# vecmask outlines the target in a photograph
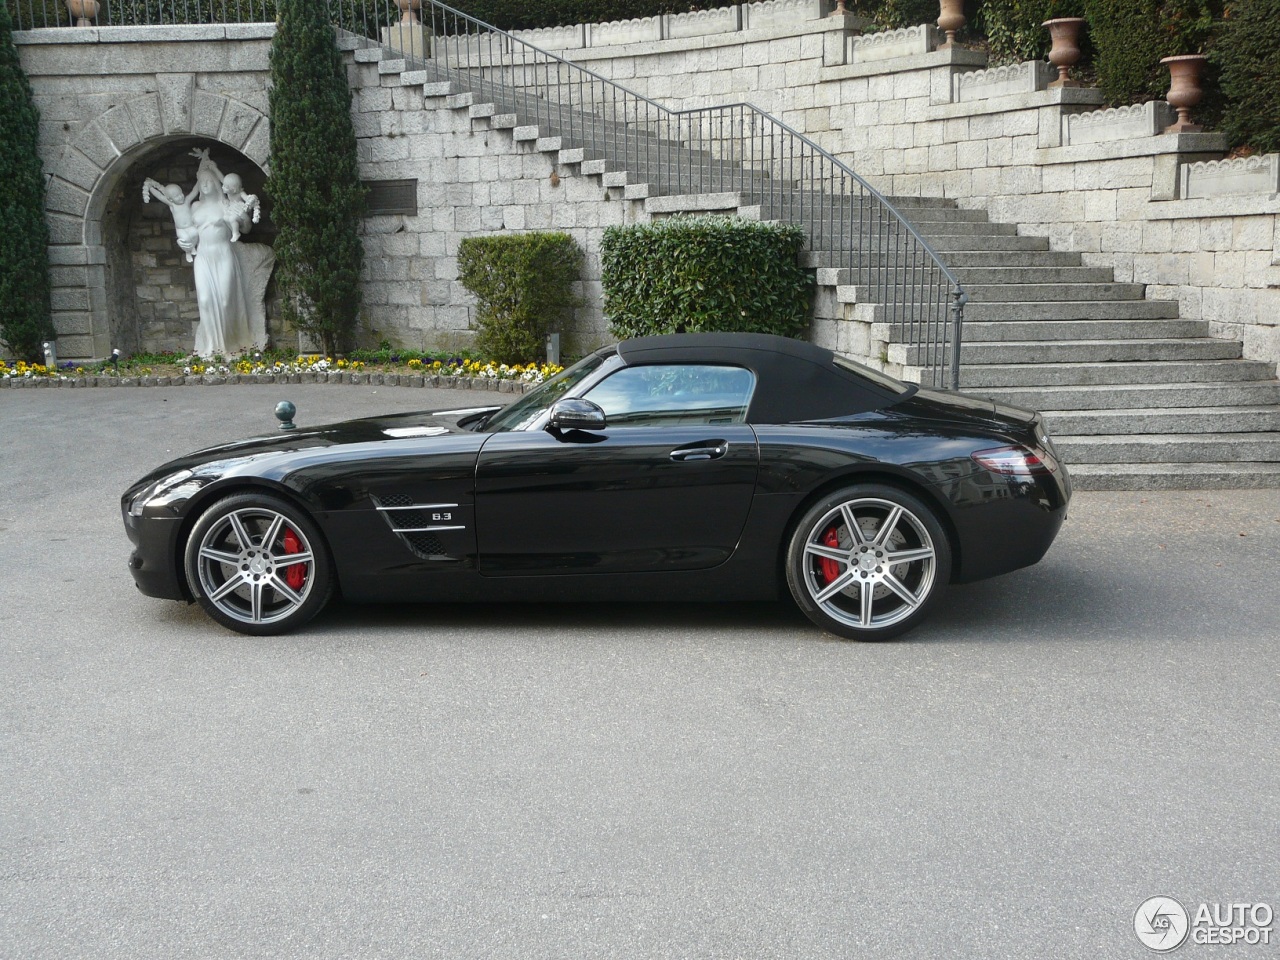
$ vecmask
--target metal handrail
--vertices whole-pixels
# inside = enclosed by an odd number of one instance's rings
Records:
[[[606,160],[632,183],[648,183],[650,195],[739,193],[739,206],[756,206],[761,219],[794,222],[804,229],[814,262],[839,269],[838,280],[882,308],[878,320],[890,324],[890,339],[907,344],[907,365],[920,367],[935,385],[958,389],[965,289],[921,233],[897,207],[846,164],[783,121],[748,103],[674,111],[593,71],[435,0],[422,0],[422,25],[397,23],[382,31],[381,44],[435,80],[450,80],[526,124],[538,126],[541,136],[560,136],[562,148],[580,148],[592,158]]]
[[[755,206],[761,219],[793,222],[803,227],[815,265],[837,268],[837,281],[881,308],[877,321],[890,324],[890,340],[907,345],[907,365],[922,368],[935,385],[958,389],[965,290],[914,224],[888,199],[842,161],[782,121],[749,103],[673,110],[573,62],[436,0],[421,0],[422,22],[412,12],[402,17],[394,0],[326,0],[334,26],[392,51],[425,80],[449,80],[546,135],[560,137],[562,148],[578,148],[634,183],[648,183],[650,195],[736,193],[739,206]],[[103,0],[96,21],[99,26],[274,20],[276,0]],[[48,24],[50,8],[65,22],[63,4],[48,0],[0,0],[11,4],[17,30]]]

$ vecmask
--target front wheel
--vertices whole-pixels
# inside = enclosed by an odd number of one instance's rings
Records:
[[[327,603],[332,589],[332,566],[325,544],[316,526],[304,513],[282,499],[264,494],[238,494],[216,502],[199,517],[186,544],[185,571],[191,590],[206,612],[221,625],[242,633],[258,635],[282,634],[306,623]]]
[[[916,497],[889,485],[867,484],[845,488],[819,501],[802,517],[790,540],[786,565],[787,584],[799,608],[817,625],[844,638],[864,640],[884,640],[909,630],[924,618],[950,579],[951,549],[945,532],[933,512]]]

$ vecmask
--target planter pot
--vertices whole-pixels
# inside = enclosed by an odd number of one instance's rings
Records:
[[[939,49],[948,49],[954,46],[956,32],[962,28],[967,21],[963,11],[964,0],[940,0],[940,15],[937,21],[938,27],[946,33],[946,41]]]
[[[1084,18],[1059,18],[1046,21],[1041,25],[1049,30],[1052,44],[1048,57],[1049,62],[1057,68],[1059,74],[1058,78],[1050,83],[1049,87],[1079,87],[1079,82],[1069,79],[1069,69],[1079,61],[1081,53],[1079,46],[1079,34],[1085,22]]]
[[[74,21],[74,25],[78,27],[88,27],[93,26],[93,19],[97,16],[100,6],[98,0],[66,0],[67,9]]]
[[[1199,103],[1203,95],[1200,83],[1200,76],[1207,57],[1201,53],[1163,58],[1160,62],[1168,67],[1172,79],[1167,100],[1177,111],[1177,119],[1175,123],[1165,128],[1164,133],[1200,132],[1203,126],[1191,122],[1190,109]]]
[[[397,0],[397,4],[400,10],[400,23],[407,25],[421,25],[417,12],[421,7],[422,0]]]

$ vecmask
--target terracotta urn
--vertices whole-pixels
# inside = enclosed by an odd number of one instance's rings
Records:
[[[1202,100],[1203,93],[1200,83],[1200,75],[1208,57],[1203,54],[1190,54],[1163,58],[1160,62],[1168,67],[1172,79],[1167,100],[1177,111],[1177,121],[1164,129],[1164,133],[1200,132],[1203,126],[1191,122],[1190,110]]]
[[[417,12],[421,8],[422,0],[397,0],[397,4],[400,10],[400,23],[408,25],[419,25],[420,21]]]
[[[1079,44],[1079,34],[1086,20],[1072,17],[1052,19],[1045,22],[1041,25],[1049,30],[1051,38],[1051,48],[1047,59],[1058,69],[1059,77],[1050,83],[1049,87],[1078,87],[1079,83],[1069,78],[1069,69],[1078,62],[1081,55]]]
[[[100,5],[98,0],[66,0],[67,9],[74,21],[74,25],[78,27],[88,27],[93,26],[93,20],[98,14]]]
[[[948,49],[954,46],[956,33],[968,22],[963,12],[964,0],[940,0],[940,15],[937,21],[938,27],[946,33],[946,40],[940,49]]]

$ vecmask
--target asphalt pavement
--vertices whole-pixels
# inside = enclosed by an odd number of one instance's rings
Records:
[[[383,411],[473,405],[496,394],[334,385],[0,391],[0,958],[666,958],[1135,958],[1152,956],[1133,929],[1138,905],[1159,894],[1186,906],[1265,903],[1280,911],[1280,665],[1280,491],[1077,494],[1059,540],[1039,566],[951,591],[931,621],[899,641],[875,645],[838,641],[815,629],[788,604],[335,606],[294,636],[252,639],[223,631],[194,607],[140,596],[128,575],[118,498],[129,482],[167,458],[213,442],[274,430],[273,404],[293,399],[300,425]],[[1280,923],[1270,923],[1269,944],[1204,945],[1189,938],[1177,957],[1280,957]]]

